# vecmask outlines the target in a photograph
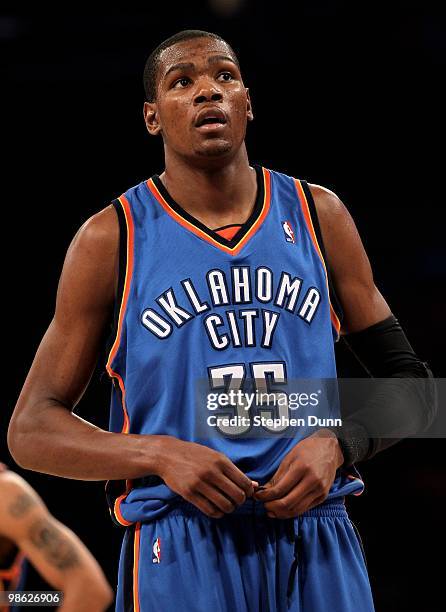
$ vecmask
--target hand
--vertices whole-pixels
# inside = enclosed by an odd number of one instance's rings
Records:
[[[171,437],[166,437],[162,465],[159,475],[172,490],[197,507],[205,514],[213,518],[221,518],[225,513],[230,513],[238,506],[244,503],[248,497],[252,496],[257,482],[252,481],[231,462],[224,454],[197,443],[187,442]]]
[[[255,492],[254,498],[264,503],[268,516],[282,519],[294,517],[323,502],[326,498],[335,477],[337,468],[343,464],[344,459],[335,434],[329,430],[322,429],[298,443],[284,458],[272,479],[260,490]]]

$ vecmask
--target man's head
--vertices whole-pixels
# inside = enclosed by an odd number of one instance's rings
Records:
[[[148,58],[144,72],[144,84],[147,100],[144,105],[145,122],[150,135],[162,134],[166,154],[190,158],[218,158],[236,153],[244,142],[247,121],[252,119],[251,105],[248,91],[244,86],[237,57],[231,47],[218,35],[197,30],[188,30],[176,34],[159,45]]]
[[[149,56],[145,65],[143,77],[143,82],[146,100],[148,102],[156,102],[156,93],[159,64],[162,52],[178,43],[199,38],[210,38],[224,43],[230,52],[231,57],[240,69],[238,58],[230,45],[221,37],[217,34],[200,30],[184,30],[170,37],[158,45]]]

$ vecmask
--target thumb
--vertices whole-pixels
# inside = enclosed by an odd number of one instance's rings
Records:
[[[264,493],[269,489],[273,487],[281,480],[288,470],[289,466],[288,461],[282,461],[278,469],[268,482],[262,486],[257,488],[254,493],[254,496],[257,500],[257,494],[260,494],[259,500],[262,500],[262,493]]]

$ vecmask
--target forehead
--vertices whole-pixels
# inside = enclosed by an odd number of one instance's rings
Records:
[[[232,51],[225,42],[211,38],[203,37],[179,42],[164,50],[159,57],[158,70],[158,78],[162,78],[171,67],[177,64],[184,63],[191,63],[206,62],[209,57],[216,55],[222,55],[234,59]]]

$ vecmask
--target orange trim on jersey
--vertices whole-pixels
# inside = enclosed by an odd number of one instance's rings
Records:
[[[235,246],[231,247],[223,245],[214,239],[208,234],[192,223],[185,219],[174,210],[164,198],[151,178],[146,183],[150,191],[158,202],[169,215],[183,227],[221,250],[234,256],[238,254],[243,247],[258,230],[269,212],[270,204],[270,173],[264,168],[262,168],[264,183],[264,199],[261,211],[257,219],[248,231],[243,235]]]
[[[229,241],[233,239],[242,226],[240,225],[235,225],[237,226],[233,226],[226,228],[225,228],[218,230],[214,230],[218,235],[224,238]]]
[[[295,182],[299,197],[302,204],[302,210],[307,227],[314,246],[319,256],[324,268],[325,272],[327,288],[329,299],[331,321],[338,335],[340,334],[341,324],[337,315],[331,303],[329,291],[328,276],[326,265],[320,248],[314,228],[305,193],[299,180],[295,178]]]
[[[15,591],[19,583],[22,571],[22,566],[24,559],[24,554],[19,551],[16,556],[12,565],[9,569],[5,570],[0,570],[0,591],[8,590],[11,591]],[[8,606],[0,606],[0,612],[7,612],[11,608]],[[5,587],[5,581],[8,581],[7,590]]]
[[[129,493],[131,489],[131,481],[127,479],[126,484],[126,489],[125,493],[120,496],[115,500],[114,507],[114,514],[118,522],[122,525],[128,527],[133,523],[126,520],[122,515],[120,507],[121,502],[126,498]]]
[[[126,270],[123,294],[120,306],[118,321],[118,327],[116,337],[111,349],[106,365],[106,369],[111,378],[117,379],[122,393],[122,404],[124,415],[124,420],[121,433],[128,433],[129,429],[129,419],[126,404],[126,394],[124,382],[121,376],[111,368],[111,364],[118,350],[121,338],[123,322],[128,300],[133,272],[134,262],[134,230],[133,221],[130,209],[130,205],[126,197],[122,194],[118,199],[123,209],[125,217],[127,229],[127,239]]]
[[[139,578],[138,574],[139,570],[140,540],[141,522],[136,523],[134,539],[134,555],[133,578],[133,592],[134,612],[140,612],[139,597]]]
[[[0,579],[4,581],[18,581],[22,570],[22,563],[24,559],[24,555],[19,551],[16,555],[14,560],[10,568],[0,570]],[[12,587],[7,590],[14,590]]]
[[[111,365],[118,351],[121,339],[123,323],[130,291],[130,287],[133,274],[134,262],[134,226],[129,203],[125,195],[121,195],[118,199],[122,207],[126,221],[127,233],[126,269],[123,292],[120,307],[116,337],[110,351],[106,365],[106,370],[110,377],[117,380],[121,391],[121,401],[123,412],[123,425],[120,433],[129,434],[130,424],[126,403],[126,391],[124,382],[121,375],[112,369]],[[120,509],[120,505],[123,499],[127,496],[131,489],[131,482],[129,479],[126,483],[126,492],[115,500],[114,507],[114,513],[117,521],[124,526],[128,526],[132,524],[125,520],[122,516]]]
[[[365,486],[363,480],[350,474],[347,474],[348,478],[353,479],[351,480],[356,480],[360,481],[363,486],[363,489],[360,491],[356,493],[353,493],[354,496],[358,496],[362,495]]]

